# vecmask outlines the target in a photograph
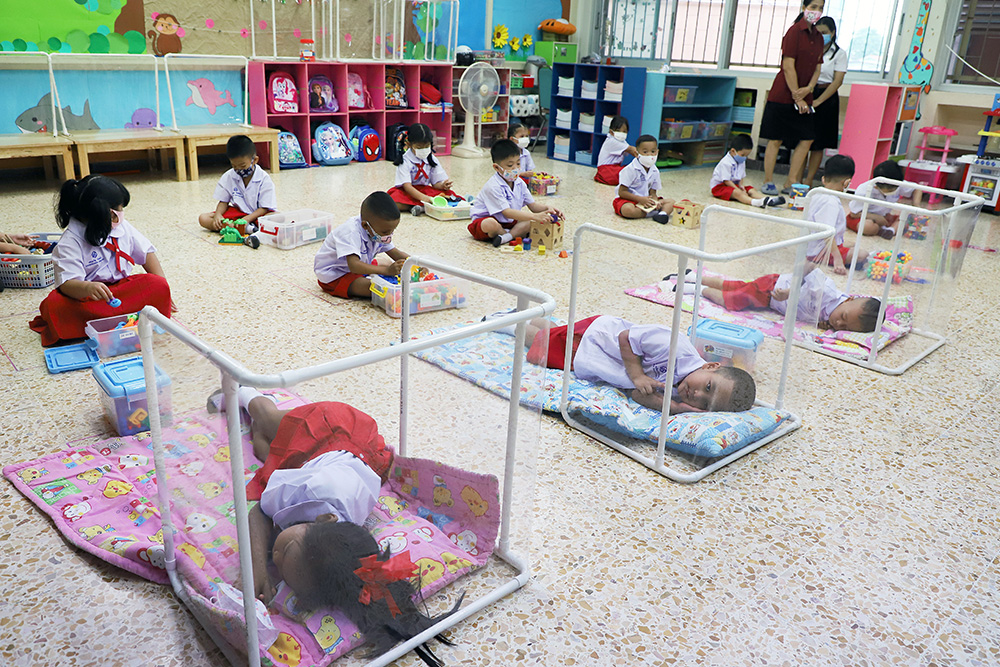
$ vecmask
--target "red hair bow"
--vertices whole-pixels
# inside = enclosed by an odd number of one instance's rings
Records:
[[[358,599],[362,604],[367,605],[373,600],[385,600],[393,617],[401,612],[386,584],[410,578],[416,569],[415,564],[411,561],[409,552],[405,551],[384,561],[379,561],[377,555],[366,556],[360,559],[361,567],[353,571],[364,584]]]

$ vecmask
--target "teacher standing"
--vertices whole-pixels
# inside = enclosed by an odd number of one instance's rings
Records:
[[[823,150],[828,149],[837,150],[839,141],[840,105],[838,90],[842,85],[847,69],[848,59],[846,51],[839,47],[836,40],[836,24],[833,18],[825,15],[815,24],[815,28],[821,35],[825,45],[821,63],[821,71],[814,93],[813,107],[815,111],[814,117],[815,137],[810,149],[807,176],[803,182],[811,187],[823,158]]]
[[[775,195],[780,194],[772,178],[779,151],[784,142],[794,146],[790,162],[790,171],[782,192],[790,193],[790,186],[800,178],[815,134],[814,119],[812,110],[813,92],[819,78],[824,45],[822,37],[814,25],[822,16],[825,0],[803,0],[803,10],[783,37],[782,46],[781,69],[776,76],[768,95],[760,130],[760,138],[769,140],[765,152],[764,166],[766,183],[762,190],[765,194]]]

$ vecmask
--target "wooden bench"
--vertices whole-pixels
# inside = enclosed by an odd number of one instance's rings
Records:
[[[0,135],[0,159],[7,158],[42,157],[46,178],[52,179],[52,168],[48,157],[54,157],[60,180],[64,180],[75,177],[75,172],[72,154],[72,141],[65,137],[54,137],[50,134],[32,133],[33,134]]]
[[[280,167],[277,159],[278,151],[278,139],[279,130],[273,128],[256,126],[246,127],[235,125],[201,126],[182,127],[177,131],[185,137],[187,160],[189,167],[191,180],[199,180],[199,174],[197,155],[197,149],[201,146],[214,146],[225,145],[231,136],[240,134],[248,136],[255,143],[269,143],[269,156],[267,168],[273,172],[279,171]]]
[[[168,167],[168,153],[163,151],[173,150],[176,164],[177,181],[187,181],[184,148],[184,135],[170,130],[124,130],[102,130],[74,132],[70,137],[75,148],[80,168],[80,178],[90,174],[90,155],[104,153],[134,150],[160,151],[161,165],[165,172]]]

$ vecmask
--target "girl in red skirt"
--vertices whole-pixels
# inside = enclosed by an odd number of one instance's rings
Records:
[[[418,216],[424,213],[426,204],[439,195],[451,198],[464,199],[451,191],[452,183],[443,167],[432,156],[433,133],[426,124],[417,123],[409,126],[405,145],[407,149],[395,162],[397,167],[394,186],[388,192],[400,210]]]
[[[123,209],[131,201],[127,189],[114,178],[92,174],[80,180],[70,179],[64,183],[58,196],[56,217],[59,226],[65,230],[52,253],[56,287],[40,304],[40,314],[29,323],[31,329],[42,335],[42,346],[50,346],[62,341],[83,338],[87,321],[138,311],[147,305],[152,305],[169,318],[172,307],[170,290],[154,248],[150,241],[125,220]],[[130,276],[133,265],[141,265],[147,272]]]
[[[600,183],[611,185],[619,185],[619,174],[623,168],[624,154],[626,153],[638,158],[638,150],[627,142],[629,127],[627,119],[622,116],[616,116],[611,119],[608,133],[601,146],[597,163],[598,167],[594,180]]]

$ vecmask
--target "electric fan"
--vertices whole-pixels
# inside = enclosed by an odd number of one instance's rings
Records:
[[[474,129],[474,120],[479,120],[483,111],[491,108],[497,101],[500,91],[500,80],[496,69],[487,63],[476,62],[466,70],[459,81],[458,94],[460,103],[465,112],[465,128],[463,142],[452,150],[453,155],[465,158],[481,158],[489,153],[476,144]]]

